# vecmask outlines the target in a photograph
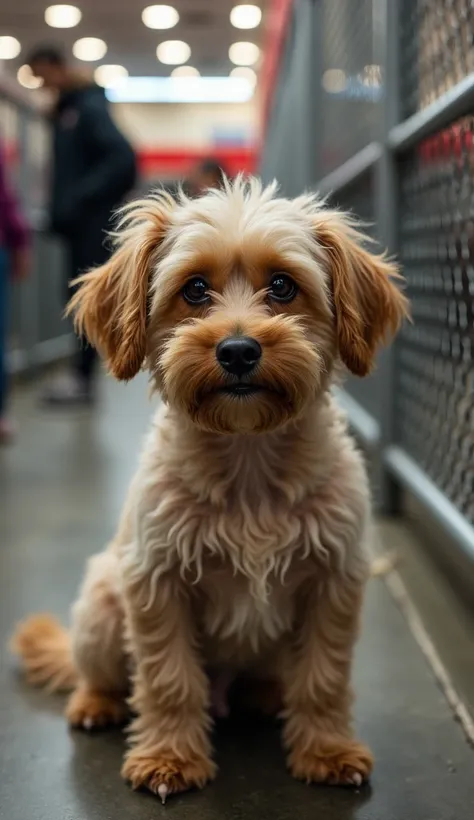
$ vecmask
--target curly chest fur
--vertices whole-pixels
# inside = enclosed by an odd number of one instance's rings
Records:
[[[253,652],[260,652],[263,646],[276,641],[291,628],[294,618],[294,599],[296,590],[310,576],[317,572],[318,557],[323,564],[327,551],[315,536],[318,530],[312,516],[287,509],[279,510],[266,499],[255,505],[253,510],[244,504],[211,511],[207,504],[180,503],[180,514],[176,515],[176,500],[168,506],[163,498],[159,509],[149,514],[144,522],[140,541],[148,558],[151,578],[156,568],[158,576],[167,571],[177,571],[186,584],[193,600],[195,616],[203,636],[213,642],[237,644]]]
[[[192,438],[188,444],[189,458],[178,466],[173,461],[175,427],[160,434],[160,448],[155,447],[146,463],[138,513],[139,530],[137,542],[139,571],[152,580],[152,587],[163,574],[177,571],[195,601],[194,611],[203,634],[214,641],[251,645],[255,649],[278,639],[292,627],[301,585],[309,579],[316,584],[329,572],[365,573],[365,560],[360,549],[368,513],[367,483],[361,459],[348,441],[342,452],[338,446],[326,459],[324,471],[319,467],[321,452],[331,446],[331,436],[318,436],[312,458],[308,458],[308,440],[302,442],[300,460],[295,467],[295,439],[285,443],[280,437],[256,445],[253,441],[226,444],[211,442],[215,450],[202,448],[192,456],[198,445]],[[311,436],[320,429],[315,423],[311,425]]]
[[[209,653],[214,659],[238,664],[241,660],[247,662],[252,655],[260,654],[277,642],[292,629],[296,613],[295,592],[306,579],[315,572],[311,562],[301,563],[288,571],[284,580],[274,572],[263,571],[261,580],[255,574],[251,577],[242,570],[236,571],[231,562],[219,559],[207,562],[194,594],[194,610],[204,643],[208,645]]]
[[[150,544],[161,545],[155,557],[166,562],[167,568],[177,570],[186,583],[192,598],[194,615],[209,657],[215,661],[248,664],[252,657],[260,656],[290,632],[294,623],[296,604],[302,585],[309,580],[316,584],[344,548],[345,535],[338,532],[337,543],[332,541],[320,512],[321,504],[306,505],[303,509],[280,508],[264,498],[252,509],[245,505],[210,511],[208,505],[183,504],[180,514],[168,528],[164,506],[148,533]]]

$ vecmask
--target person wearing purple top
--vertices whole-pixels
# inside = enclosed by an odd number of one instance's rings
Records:
[[[15,278],[22,278],[27,275],[30,265],[30,233],[13,191],[8,182],[6,164],[4,153],[0,146],[0,444],[10,441],[14,433],[13,426],[6,416],[7,383],[6,360],[7,333],[8,327],[8,282],[10,274]]]

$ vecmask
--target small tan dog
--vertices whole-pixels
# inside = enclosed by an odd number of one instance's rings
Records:
[[[328,209],[315,196],[305,195],[291,201],[276,197],[276,187],[240,179],[193,201],[182,195],[178,203],[162,192],[129,206],[118,229],[116,250],[109,263],[83,276],[82,285],[70,304],[79,329],[102,351],[111,372],[119,379],[131,379],[146,361],[153,386],[164,399],[148,436],[114,542],[90,560],[68,634],[49,616],[34,617],[20,625],[13,640],[31,682],[55,689],[75,688],[65,712],[72,726],[89,729],[123,721],[127,717],[126,697],[134,715],[123,775],[135,788],[145,786],[162,797],[209,782],[216,774],[210,739],[212,704],[218,713],[226,713],[228,685],[243,674],[263,708],[281,710],[290,771],[303,781],[359,786],[372,772],[372,753],[352,737],[350,672],[368,566],[366,552],[371,520],[368,483],[362,460],[331,397],[330,386],[342,363],[354,374],[364,377],[371,369],[378,345],[388,332],[395,332],[407,311],[407,301],[390,279],[397,277],[396,265],[367,251],[350,217]]]

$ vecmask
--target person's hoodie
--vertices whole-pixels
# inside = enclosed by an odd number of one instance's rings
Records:
[[[122,201],[136,183],[136,161],[134,151],[114,122],[110,114],[104,90],[96,84],[79,77],[59,97],[52,114],[54,132],[53,145],[53,169],[50,208],[50,220],[52,230],[67,237],[83,233],[89,221],[95,222],[102,218],[107,221],[108,216]]]

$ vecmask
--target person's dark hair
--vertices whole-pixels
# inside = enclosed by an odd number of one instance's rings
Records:
[[[223,177],[224,171],[220,164],[216,160],[209,158],[202,161],[199,169],[202,173],[212,175],[216,177]]]
[[[52,45],[40,45],[31,50],[27,56],[26,64],[30,66],[36,63],[45,63],[59,67],[66,65],[66,59],[62,50],[56,46]]]

